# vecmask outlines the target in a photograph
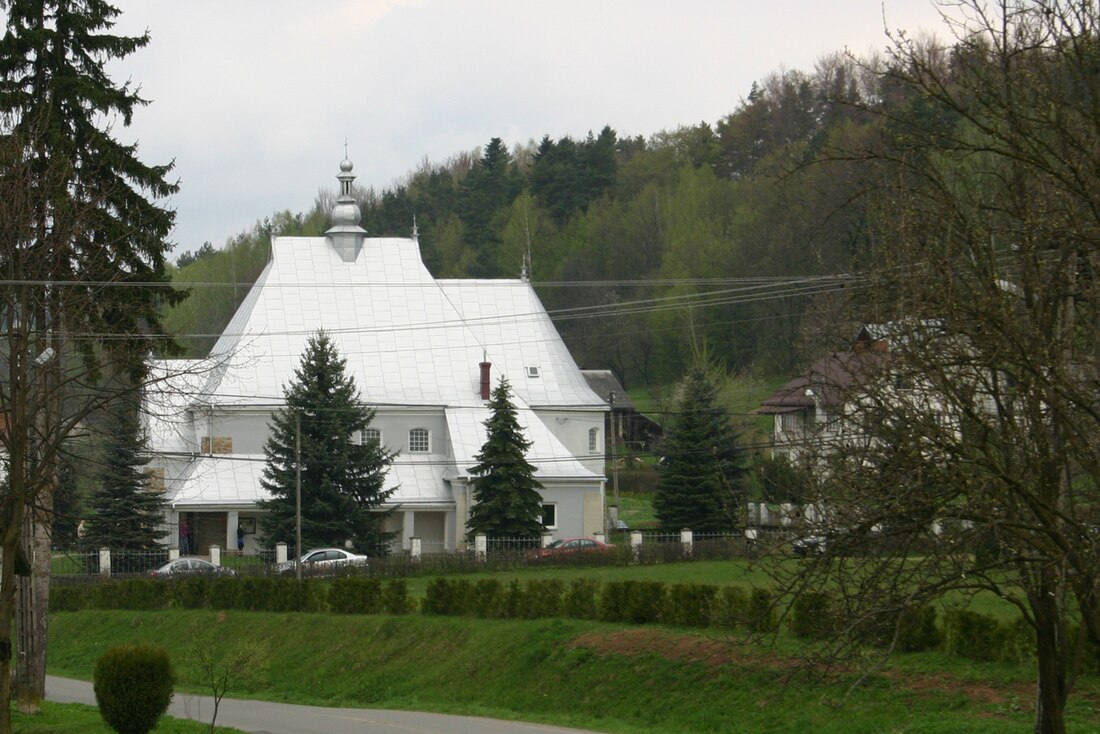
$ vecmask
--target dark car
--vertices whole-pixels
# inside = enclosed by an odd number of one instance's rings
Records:
[[[150,577],[169,578],[193,575],[205,575],[236,576],[236,570],[215,565],[202,558],[194,558],[183,557],[171,560],[156,569],[150,571]]]

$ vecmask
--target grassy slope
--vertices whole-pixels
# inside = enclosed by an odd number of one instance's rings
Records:
[[[885,675],[873,675],[868,685],[854,691],[842,709],[832,705],[847,694],[846,684],[806,680],[790,660],[735,638],[664,628],[634,628],[572,620],[496,621],[409,616],[402,617],[182,611],[152,613],[94,611],[51,616],[51,673],[88,678],[96,657],[109,646],[124,641],[148,640],[169,648],[183,687],[197,685],[189,647],[198,629],[214,628],[218,640],[266,640],[271,658],[256,689],[229,694],[294,702],[418,709],[527,719],[623,733],[734,731],[755,732],[982,732],[1025,731],[1029,720],[1030,672],[1018,667],[972,664],[935,655],[906,656]],[[1073,732],[1099,729],[1097,681],[1087,680],[1088,692],[1072,703]]]

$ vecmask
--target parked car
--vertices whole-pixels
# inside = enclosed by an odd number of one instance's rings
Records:
[[[822,535],[813,535],[799,538],[792,542],[792,550],[795,554],[803,556],[822,554],[826,552],[828,544],[828,540],[826,536]]]
[[[606,552],[612,550],[614,546],[593,538],[581,537],[557,539],[545,547],[536,549],[533,554],[536,557],[541,558],[580,553]]]
[[[302,565],[304,574],[324,573],[343,566],[360,566],[364,567],[368,565],[368,557],[338,548],[320,548],[307,551],[299,560]],[[279,573],[295,573],[295,561],[288,561],[277,566]]]
[[[170,561],[149,572],[151,577],[166,578],[180,577],[191,575],[208,575],[231,576],[238,575],[234,569],[214,565],[205,559],[197,558],[181,557]]]

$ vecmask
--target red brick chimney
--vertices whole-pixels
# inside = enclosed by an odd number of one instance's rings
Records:
[[[486,400],[490,399],[491,385],[490,374],[491,362],[484,361],[479,364],[480,368],[480,395],[481,399]]]

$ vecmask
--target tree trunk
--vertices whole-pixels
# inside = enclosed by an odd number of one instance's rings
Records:
[[[1040,570],[1041,580],[1035,593],[1030,599],[1035,618],[1036,646],[1038,666],[1038,677],[1034,734],[1065,734],[1064,709],[1069,692],[1066,666],[1067,662],[1068,640],[1058,606],[1056,571],[1050,567]]]
[[[46,660],[48,636],[48,614],[51,552],[51,528],[52,492],[41,492],[38,509],[29,527],[24,530],[28,538],[29,558],[31,565],[31,576],[20,579],[18,587],[20,623],[16,664],[15,697],[19,712],[31,714],[39,712],[41,702],[45,696]]]

